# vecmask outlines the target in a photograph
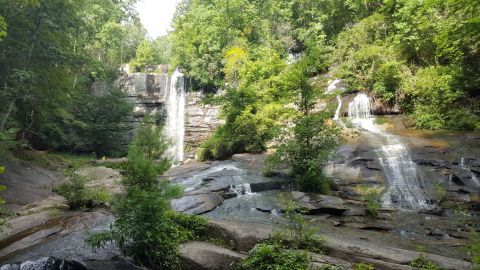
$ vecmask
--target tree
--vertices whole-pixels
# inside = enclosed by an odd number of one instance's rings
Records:
[[[130,64],[131,65],[132,69],[136,70],[143,69],[146,73],[147,66],[155,64],[155,56],[153,47],[150,41],[146,40],[144,40],[137,48],[135,57]]]
[[[130,147],[126,169],[126,174],[122,181],[127,193],[119,197],[112,208],[117,218],[109,231],[92,235],[86,240],[93,248],[101,248],[109,241],[113,241],[127,254],[131,256],[138,264],[157,269],[178,269],[179,261],[179,245],[204,231],[207,220],[194,216],[189,216],[174,212],[170,206],[170,200],[181,194],[181,188],[165,180],[158,180],[158,175],[162,173],[168,169],[168,160],[164,158],[164,151],[167,145],[161,134],[161,129],[153,125],[147,118],[142,125],[136,138]],[[153,161],[159,157],[160,161]]]
[[[318,91],[308,83],[309,60],[301,60],[289,73],[291,82],[295,82],[296,91],[299,93],[298,104],[300,115],[296,116],[293,128],[287,129],[279,139],[279,143],[276,152],[268,158],[267,163],[266,172],[269,173],[282,164],[288,164],[291,168],[291,175],[295,180],[296,187],[301,191],[327,193],[329,192],[329,182],[323,174],[323,168],[326,161],[338,142],[339,136],[339,130],[335,127],[328,124],[327,121],[330,117],[330,112],[313,112]]]

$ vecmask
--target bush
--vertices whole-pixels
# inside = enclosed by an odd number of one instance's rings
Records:
[[[249,254],[248,258],[241,262],[237,267],[238,270],[269,270],[273,269],[278,270],[302,270],[311,269],[310,262],[311,264],[311,259],[307,252],[301,251],[290,251],[280,248],[279,246],[263,244],[258,244]]]
[[[325,250],[323,247],[324,239],[316,235],[318,231],[313,227],[309,226],[302,215],[306,212],[301,208],[299,204],[294,201],[289,199],[284,195],[282,194],[280,198],[284,214],[285,221],[280,223],[278,229],[276,228],[272,239],[268,240],[267,243],[286,249],[300,249],[320,254],[324,254]]]
[[[372,217],[376,217],[378,214],[378,210],[381,206],[380,201],[380,194],[375,191],[371,191],[362,196],[362,200],[366,203],[367,211],[367,215],[368,215]]]
[[[295,126],[291,132],[284,134],[280,140],[280,144],[274,155],[270,156],[267,160],[266,166],[268,167],[267,171],[272,171],[277,168],[282,164],[288,164],[291,168],[291,174],[295,181],[296,188],[302,191],[311,192],[317,192],[325,194],[329,192],[329,185],[328,180],[323,174],[323,166],[333,149],[337,144],[339,133],[338,129],[327,124],[326,121],[330,116],[326,113],[320,114],[312,114],[300,117],[295,120]]]
[[[375,270],[375,266],[371,264],[363,263],[360,263],[353,265],[353,269],[356,270]]]
[[[54,188],[54,192],[64,197],[67,201],[69,205],[72,210],[82,208],[87,206],[95,201],[101,201],[105,202],[110,200],[110,195],[105,189],[97,187],[87,187],[88,179],[84,176],[82,176],[70,170],[66,170],[64,173],[67,181],[59,185]]]
[[[468,247],[468,253],[470,256],[474,265],[474,269],[476,270],[480,269],[480,238],[479,233],[474,229],[476,228],[472,228],[471,237],[471,243]]]
[[[3,205],[5,202],[1,197],[0,200],[0,215],[2,215],[7,212]],[[0,217],[0,230],[5,223],[6,221],[7,220],[2,217]],[[1,166],[0,167],[0,174],[2,174],[6,171],[5,167]],[[0,186],[0,191],[4,191],[6,188],[5,186],[1,185]]]
[[[102,248],[108,241],[114,241],[124,253],[130,256],[138,263],[146,267],[165,269],[178,269],[180,261],[179,256],[179,245],[187,240],[195,238],[204,232],[206,225],[206,221],[203,217],[189,216],[174,212],[170,205],[170,200],[180,195],[182,191],[180,187],[165,180],[159,180],[158,175],[168,169],[169,161],[164,155],[167,146],[159,128],[152,125],[150,121],[145,119],[134,141],[129,148],[128,161],[125,167],[125,176],[122,181],[127,193],[117,198],[113,205],[113,211],[117,217],[109,231],[90,235],[87,239],[87,243],[95,249]]]
[[[424,270],[441,270],[441,268],[436,264],[432,261],[427,258],[424,254],[421,254],[420,256],[413,261],[408,264],[415,269]]]

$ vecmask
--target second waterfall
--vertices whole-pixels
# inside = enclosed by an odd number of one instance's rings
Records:
[[[387,181],[387,188],[382,197],[383,206],[404,209],[423,209],[432,207],[428,204],[423,187],[423,183],[415,164],[412,160],[408,147],[397,136],[381,130],[375,126],[374,119],[371,115],[370,97],[363,93],[359,93],[349,105],[349,119],[355,126],[364,130],[371,134],[375,135],[375,140],[381,143],[380,148],[376,151]]]

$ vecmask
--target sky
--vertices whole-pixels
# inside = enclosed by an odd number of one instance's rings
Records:
[[[137,6],[137,10],[139,14],[141,20],[143,24],[152,38],[156,38],[160,36],[165,35],[170,28],[170,26],[175,10],[176,4],[181,0],[140,0]]]

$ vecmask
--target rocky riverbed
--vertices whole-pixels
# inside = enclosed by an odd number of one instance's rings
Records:
[[[380,127],[400,137],[408,145],[413,161],[420,170],[425,185],[434,188],[427,192],[432,200],[431,208],[416,210],[402,210],[385,207],[379,209],[376,218],[368,215],[361,194],[364,190],[385,188],[385,173],[375,153],[378,146],[371,137],[359,135],[350,138],[340,147],[325,169],[335,187],[330,195],[311,194],[294,191],[290,178],[282,176],[266,177],[262,174],[265,155],[238,154],[229,160],[202,163],[191,160],[169,170],[164,176],[185,188],[185,195],[170,202],[173,208],[186,213],[202,215],[210,219],[209,233],[224,243],[231,243],[228,248],[202,242],[185,243],[181,248],[185,269],[225,269],[242,258],[257,243],[267,238],[283,219],[282,196],[294,200],[306,211],[304,217],[326,240],[324,245],[330,251],[325,255],[313,254],[315,265],[333,264],[349,270],[356,262],[368,262],[380,269],[411,269],[408,263],[419,256],[418,247],[422,246],[423,254],[446,269],[469,269],[470,263],[464,248],[469,243],[470,234],[461,223],[462,213],[478,224],[478,187],[474,177],[478,175],[480,164],[480,138],[474,134],[458,133],[433,133],[413,131],[404,128],[402,119],[395,117]],[[72,265],[78,267],[77,262],[87,269],[139,269],[112,244],[96,253],[84,244],[87,233],[106,229],[114,218],[106,206],[88,211],[69,211],[64,199],[51,193],[52,186],[63,181],[59,174],[35,165],[16,163],[2,178],[9,188],[4,192],[4,196],[11,199],[10,207],[16,214],[0,234],[0,263],[8,265],[1,269],[38,269],[34,268],[19,268],[23,265]],[[105,187],[113,193],[123,192],[119,184],[121,174],[116,170],[104,167],[101,161],[91,166],[81,169],[80,173],[94,180],[91,184]],[[55,269],[83,269],[83,268],[56,268]]]

